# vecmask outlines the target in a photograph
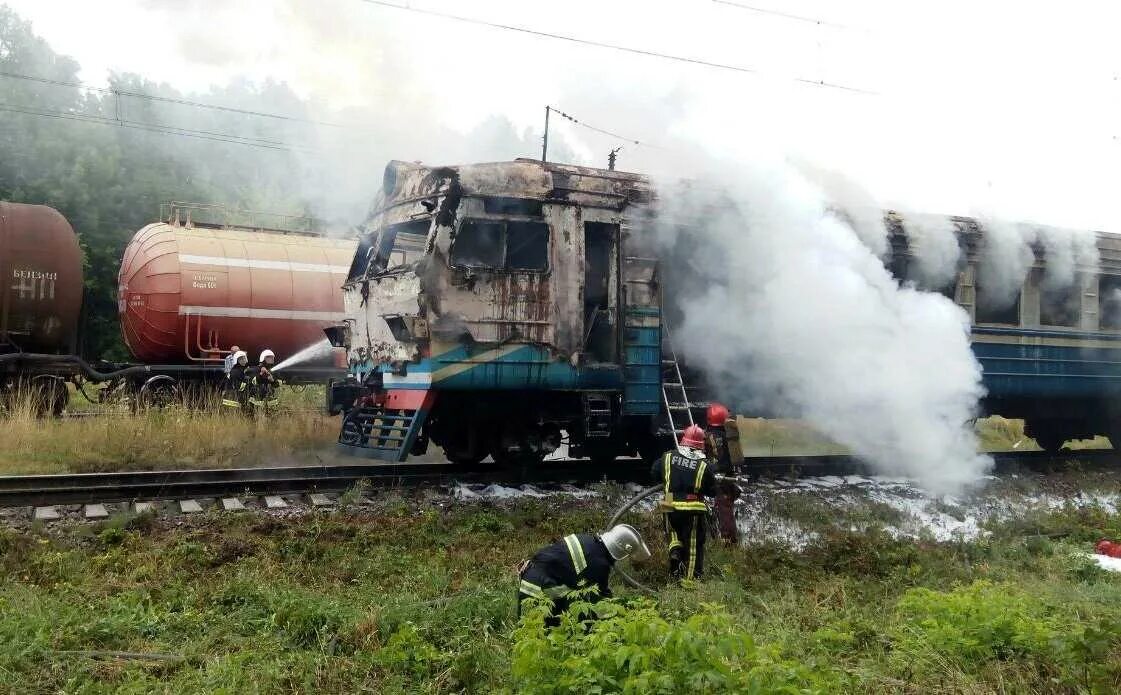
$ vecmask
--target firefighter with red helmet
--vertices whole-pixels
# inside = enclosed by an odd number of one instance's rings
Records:
[[[736,467],[733,462],[729,445],[727,427],[729,411],[723,404],[713,403],[708,408],[706,414],[705,453],[714,463],[717,472],[724,475],[734,474]],[[728,480],[722,480],[717,486],[714,504],[714,508],[719,534],[725,542],[734,543],[738,540],[738,530],[735,523],[734,504],[742,493],[736,484]]]
[[[707,508],[704,498],[714,496],[716,492],[714,467],[704,454],[705,441],[704,432],[698,425],[690,425],[683,431],[679,446],[667,452],[653,464],[651,471],[653,477],[660,480],[665,488],[660,508],[664,515],[669,546],[669,567],[671,576],[681,579],[696,579],[702,575],[706,526]]]

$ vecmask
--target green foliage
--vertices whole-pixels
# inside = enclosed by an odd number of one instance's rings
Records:
[[[1121,668],[1116,662],[1116,653],[1121,644],[1121,635],[1116,617],[1100,617],[1088,624],[1081,616],[1059,609],[1013,585],[978,581],[948,592],[941,592],[920,588],[907,591],[896,605],[901,622],[893,636],[897,659],[918,673],[931,669],[944,670],[946,662],[964,673],[979,673],[991,662],[1018,661],[1056,683],[1097,688],[1121,678]]]
[[[905,655],[932,649],[963,664],[1026,655],[1041,655],[1049,652],[1052,642],[1064,629],[1062,622],[1047,612],[1036,598],[1027,595],[1015,587],[979,581],[949,592],[939,592],[923,588],[910,589],[900,600],[897,607],[903,622],[896,635],[896,647]]]
[[[709,604],[683,620],[664,618],[650,601],[636,601],[629,607],[611,599],[597,603],[574,602],[555,629],[546,628],[547,606],[531,608],[514,634],[512,673],[518,693],[698,693],[753,692],[784,693],[826,692],[831,674],[812,671],[792,659],[781,659],[774,649],[760,648],[748,633],[736,625],[724,608]]]

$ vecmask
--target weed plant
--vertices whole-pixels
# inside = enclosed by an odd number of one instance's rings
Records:
[[[696,693],[753,692],[962,693],[1112,693],[1121,685],[1121,578],[1100,569],[1083,554],[1093,539],[1121,533],[1121,518],[1106,510],[1056,509],[990,526],[991,535],[973,542],[939,543],[901,539],[873,526],[855,533],[843,523],[820,526],[818,538],[800,552],[768,542],[740,548],[711,544],[705,579],[680,586],[665,581],[663,544],[654,541],[655,558],[636,573],[657,591],[649,597],[616,585],[617,599],[593,606],[578,602],[556,630],[545,630],[542,611],[530,609],[521,623],[515,620],[515,566],[536,548],[568,532],[599,528],[612,505],[601,501],[545,500],[428,506],[420,495],[400,490],[389,496],[373,492],[374,507],[284,519],[256,513],[203,515],[186,521],[121,515],[95,526],[0,531],[0,690],[15,693],[61,692]],[[646,534],[656,534],[657,519],[636,517]]]

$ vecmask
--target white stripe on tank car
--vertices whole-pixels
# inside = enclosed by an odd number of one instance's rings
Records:
[[[286,270],[296,272],[313,272],[337,274],[347,274],[350,266],[339,266],[335,265],[254,259],[234,258],[185,254],[180,254],[179,258],[182,263],[201,265],[211,265],[240,268],[279,270]]]
[[[231,318],[254,318],[269,319],[323,321],[338,322],[343,320],[347,315],[342,312],[287,310],[263,309],[247,307],[196,306],[179,306],[179,315],[184,315]]]

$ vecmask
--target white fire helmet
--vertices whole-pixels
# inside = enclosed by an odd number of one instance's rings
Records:
[[[619,524],[601,534],[600,538],[613,558],[617,561],[630,557],[638,561],[649,559],[651,553],[639,534],[632,526],[625,524]]]
[[[263,364],[267,358],[276,358],[274,353],[271,349],[267,349],[262,351],[260,355],[259,363]]]
[[[244,358],[247,362],[247,354],[243,351],[238,351],[233,354],[235,364],[236,363],[241,363],[240,361]]]

